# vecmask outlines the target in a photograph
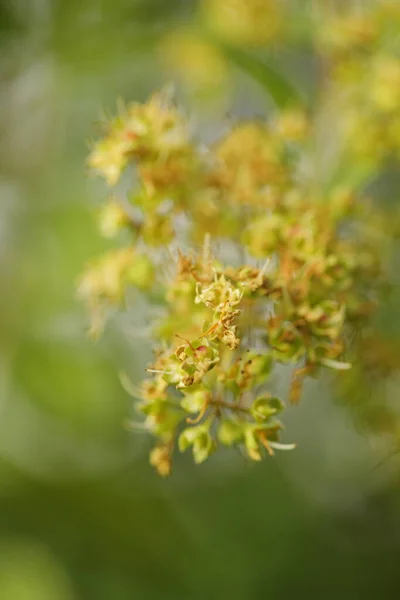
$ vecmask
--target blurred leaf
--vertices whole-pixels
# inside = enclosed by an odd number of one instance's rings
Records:
[[[275,103],[277,107],[282,108],[291,105],[299,105],[304,104],[304,102],[295,86],[273,66],[265,61],[258,58],[244,50],[225,44],[220,44],[221,49],[228,60],[245,73],[260,84],[267,92]]]

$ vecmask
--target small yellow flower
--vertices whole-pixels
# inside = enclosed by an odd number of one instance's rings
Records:
[[[170,454],[168,446],[156,446],[150,453],[150,464],[155,467],[158,473],[163,477],[167,477],[171,474],[172,470],[172,463]]]
[[[163,40],[160,47],[160,51],[162,58],[170,68],[177,72],[182,81],[190,88],[195,91],[205,92],[216,91],[222,92],[226,88],[227,82],[228,71],[226,63],[221,53],[217,50],[216,46],[201,37],[193,31],[187,30],[181,30],[171,34]]]
[[[284,10],[283,3],[279,0],[203,0],[203,9],[205,17],[210,27],[223,39],[236,44],[250,44],[256,46],[267,44],[277,39],[284,26]]]
[[[372,66],[372,77],[370,93],[373,101],[377,108],[385,112],[397,111],[400,115],[400,59],[390,56],[378,56],[375,60]]]
[[[109,238],[113,238],[119,233],[121,229],[131,223],[131,219],[118,201],[112,198],[104,205],[104,206],[99,215],[99,229],[103,236]]]
[[[288,141],[299,141],[304,139],[308,132],[309,124],[304,111],[297,109],[290,109],[282,112],[277,119],[276,124],[276,129],[279,136]]]

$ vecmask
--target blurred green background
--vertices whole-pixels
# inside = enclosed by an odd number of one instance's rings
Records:
[[[102,341],[94,343],[86,338],[87,316],[75,296],[75,282],[85,262],[105,245],[97,234],[94,209],[106,191],[85,173],[86,140],[96,132],[96,122],[103,109],[115,110],[116,97],[140,101],[172,79],[156,51],[161,40],[190,18],[195,3],[188,0],[1,0],[0,5],[0,577],[0,600],[99,600],[228,598],[232,600],[264,598],[399,598],[400,502],[398,469],[389,461],[376,470],[377,452],[369,439],[358,432],[346,410],[326,394],[327,381],[311,384],[302,406],[288,410],[286,440],[298,440],[298,450],[252,466],[231,451],[196,469],[186,457],[179,457],[172,478],[161,481],[148,464],[149,439],[126,432],[124,422],[132,413],[131,400],[118,383],[118,370],[123,368],[138,380],[150,356],[150,342],[140,337],[143,309],[110,326]],[[225,125],[232,116],[265,112],[269,104],[256,82],[235,70],[227,97],[188,100],[207,136]],[[286,57],[286,68],[298,86],[312,87],[312,61],[306,54]]]

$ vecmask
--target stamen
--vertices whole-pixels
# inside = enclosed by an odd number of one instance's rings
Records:
[[[121,371],[119,374],[119,378],[122,386],[125,391],[130,395],[135,398],[140,400],[144,400],[141,389],[135,385],[126,373]]]
[[[188,339],[178,334],[175,334],[175,336],[182,340],[186,342],[191,349],[192,349],[194,353],[196,350]]]
[[[165,371],[156,369],[146,368],[145,370],[146,372],[162,374],[167,375],[173,375],[174,373],[170,371]]]
[[[298,446],[294,443],[290,444],[285,444],[277,442],[269,442],[270,447],[279,450],[293,450]]]

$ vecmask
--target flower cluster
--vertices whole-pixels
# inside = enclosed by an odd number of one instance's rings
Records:
[[[336,108],[340,112],[343,125],[344,150],[353,159],[364,161],[371,168],[375,167],[390,156],[400,158],[400,54],[398,40],[398,33],[400,25],[400,8],[397,0],[380,0],[371,2],[359,3],[357,7],[350,3],[344,7],[327,6],[323,8],[316,22],[316,46],[330,74],[329,87],[330,102],[335,104]]]
[[[302,12],[304,3],[297,0],[198,0],[195,4],[191,20],[184,22],[162,38],[158,52],[161,62],[174,73],[174,77],[182,82],[188,90],[201,99],[224,100],[231,87],[232,75],[228,58],[242,48],[259,50],[265,48],[279,48],[286,42],[290,43],[301,36],[302,27],[297,25]]]
[[[335,2],[300,2],[296,0],[199,0],[193,20],[167,37],[161,44],[160,57],[189,90],[200,92],[202,98],[209,95],[222,99],[232,79],[229,67],[230,61],[247,73],[261,80],[275,99],[274,87],[287,87],[276,70],[282,47],[299,49],[300,54],[306,48],[312,49],[315,64],[312,105],[315,113],[336,123],[335,130],[329,132],[330,144],[340,154],[334,159],[340,162],[341,176],[347,176],[347,166],[357,161],[358,169],[363,173],[378,170],[387,158],[400,158],[400,54],[398,36],[400,25],[400,10],[398,0],[379,0]],[[283,120],[283,126],[303,131],[302,117],[288,115]],[[260,62],[247,52],[251,47],[263,50]],[[297,90],[290,89],[295,94],[291,101],[300,99]]]
[[[92,332],[101,331],[108,307],[122,304],[128,287],[135,286],[160,299],[164,315],[154,323],[155,359],[147,370],[148,377],[138,386],[129,386],[136,398],[135,408],[143,420],[132,424],[148,431],[157,439],[149,460],[162,476],[170,474],[175,447],[183,452],[191,447],[196,464],[205,461],[219,446],[237,446],[256,462],[278,449],[291,449],[295,445],[281,443],[282,422],[278,419],[285,403],[274,394],[271,376],[277,364],[287,365],[290,372],[289,401],[296,404],[301,396],[304,378],[318,376],[323,369],[338,371],[351,369],[344,355],[353,333],[374,314],[384,279],[380,260],[380,235],[371,236],[371,214],[356,188],[335,186],[319,193],[312,175],[304,167],[314,123],[299,108],[282,111],[267,122],[255,121],[239,124],[206,150],[190,134],[187,121],[165,94],[158,94],[142,105],[128,106],[106,126],[105,136],[93,145],[88,165],[104,177],[113,192],[100,214],[100,231],[123,244],[89,265],[81,280],[79,289],[93,314]],[[216,242],[231,247],[229,264],[217,257]],[[129,192],[119,190],[118,181],[131,177]],[[181,253],[175,242],[184,248],[190,239],[195,246],[192,252]]]
[[[286,2],[282,0],[202,0],[201,7],[205,19],[209,24],[211,29],[225,40],[235,44],[248,44],[259,46],[275,41],[284,29],[285,7]]]

